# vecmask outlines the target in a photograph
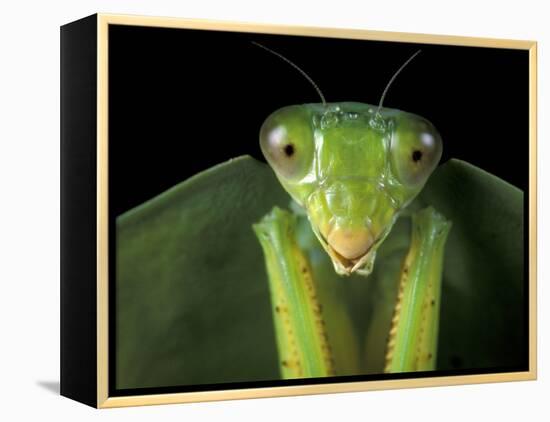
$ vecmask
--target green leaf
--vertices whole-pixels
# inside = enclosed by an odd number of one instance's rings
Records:
[[[249,157],[242,157],[217,166],[195,176],[121,216],[117,220],[116,321],[116,387],[121,388],[171,386],[207,383],[237,382],[274,379],[278,377],[278,366],[268,291],[262,252],[252,229],[252,224],[257,221],[275,205],[285,206],[288,202],[287,194],[281,189],[269,168]]]
[[[288,207],[289,199],[268,167],[249,157],[241,157],[203,172],[123,215],[117,219],[116,342],[116,388],[132,388],[266,380],[278,379],[278,363],[267,278],[261,248],[250,226],[275,206]],[[442,293],[438,369],[480,368],[517,366],[525,363],[526,325],[524,310],[523,257],[523,192],[468,163],[452,160],[437,169],[417,201],[419,206],[432,205],[454,223],[448,239]],[[305,218],[300,218],[301,243],[310,257],[339,374],[382,373],[387,336],[397,292],[398,273],[410,239],[408,218],[400,219],[380,249],[373,273],[367,278],[358,276],[344,277],[335,274],[332,265],[313,237]]]
[[[419,200],[426,204],[431,204],[454,223],[448,240],[442,294],[438,366],[442,369],[514,367],[525,365],[527,356],[526,284],[524,280],[524,196],[522,191],[494,176],[468,163],[451,159],[434,174]]]
[[[451,220],[453,225],[446,246],[442,291],[437,369],[442,370],[479,369],[512,370],[526,364],[527,331],[525,305],[523,226],[523,192],[498,178],[466,162],[452,159],[437,169],[412,207],[418,208],[430,205]],[[403,221],[394,230],[383,246],[375,266],[376,272],[372,280],[378,299],[370,303],[374,315],[369,324],[365,346],[368,372],[377,372],[382,361],[384,348],[380,346],[379,340],[389,329],[393,306],[390,302],[397,292],[396,273],[408,246],[410,226]]]

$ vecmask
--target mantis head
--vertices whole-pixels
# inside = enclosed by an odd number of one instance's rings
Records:
[[[389,233],[400,213],[418,194],[439,162],[442,152],[441,138],[432,124],[422,117],[397,110],[378,108],[365,103],[350,103],[309,104],[289,106],[277,110],[266,119],[260,130],[260,143],[263,154],[282,185],[295,201],[305,209],[313,231],[330,257],[338,274],[348,275],[354,272],[367,275],[372,271],[377,249]]]
[[[382,108],[383,101],[390,86],[397,76],[421,51],[415,52],[394,74],[386,86],[377,107],[362,103],[327,103],[321,91],[312,79],[298,66],[282,55],[260,44],[252,43],[279,57],[300,72],[313,85],[323,104],[307,104],[284,107],[271,114],[264,122],[260,131],[260,145],[263,153],[282,185],[295,201],[305,209],[314,232],[331,259],[337,272],[346,275],[356,272],[367,276],[372,271],[377,249],[389,233],[400,213],[419,193],[441,158],[442,150],[441,138],[433,125],[423,117],[397,110]]]

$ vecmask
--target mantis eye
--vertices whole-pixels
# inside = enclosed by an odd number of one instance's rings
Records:
[[[423,119],[416,118],[398,122],[391,143],[391,160],[393,169],[400,181],[411,187],[415,187],[421,185],[426,181],[437,165],[442,155],[442,142],[440,136],[435,128],[430,123]]]
[[[300,110],[293,107],[279,110],[268,117],[262,126],[260,132],[260,146],[265,157],[268,162],[278,175],[288,179],[296,179],[304,176],[307,172],[313,156],[313,144],[311,127],[308,120],[301,115]]]

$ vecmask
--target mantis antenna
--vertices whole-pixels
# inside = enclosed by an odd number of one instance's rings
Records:
[[[378,107],[376,114],[378,115],[388,90],[390,86],[401,71],[422,51],[418,50],[406,61],[401,66],[394,74],[386,86],[382,94]]]
[[[252,41],[252,45],[253,44],[275,55],[283,60],[289,64],[301,73],[313,86],[322,100],[323,106],[327,105],[325,98],[319,88],[309,75],[297,65],[281,54],[259,43]]]

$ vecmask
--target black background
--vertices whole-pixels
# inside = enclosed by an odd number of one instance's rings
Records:
[[[306,71],[322,90],[328,102],[353,101],[377,104],[388,81],[401,64],[418,49],[423,50],[397,78],[388,92],[384,106],[416,113],[428,119],[439,129],[444,143],[443,162],[452,157],[468,161],[528,191],[528,51],[371,41],[126,26],[109,26],[109,166],[110,210],[115,216],[151,198],[200,171],[238,155],[247,154],[263,160],[258,144],[258,133],[263,120],[272,112],[281,106],[321,101],[313,87],[293,67],[250,42],[257,41],[281,53]]]

